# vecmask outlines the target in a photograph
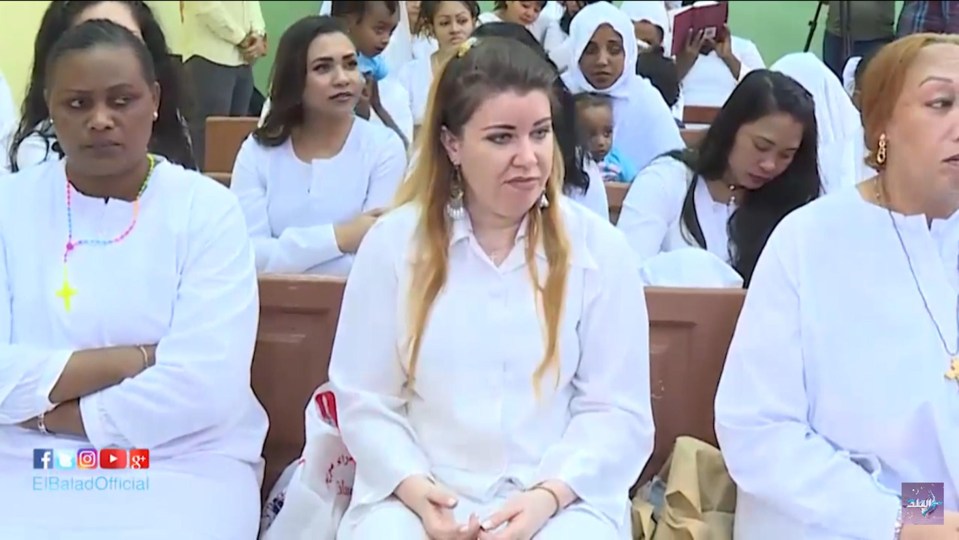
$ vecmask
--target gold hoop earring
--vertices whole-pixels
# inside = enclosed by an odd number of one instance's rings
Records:
[[[880,136],[878,143],[878,147],[876,155],[876,162],[878,165],[882,165],[885,163],[887,156],[887,141],[886,136],[883,132]]]

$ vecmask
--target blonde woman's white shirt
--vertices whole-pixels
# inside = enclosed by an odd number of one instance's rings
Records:
[[[540,396],[534,393],[533,374],[546,352],[539,309],[525,254],[525,223],[514,247],[501,265],[494,265],[479,246],[467,218],[452,223],[446,284],[433,304],[420,348],[414,391],[405,390],[408,375],[404,352],[409,323],[409,289],[417,248],[415,234],[420,214],[417,205],[405,205],[381,218],[369,232],[358,254],[345,292],[330,368],[330,380],[336,392],[343,440],[358,463],[352,501],[340,528],[339,540],[375,538],[405,540],[423,535],[419,519],[390,495],[405,477],[427,473],[457,494],[460,502],[454,512],[461,521],[471,512],[487,515],[501,506],[508,496],[551,477],[566,481],[582,500],[559,513],[537,537],[629,539],[628,490],[651,454],[653,435],[649,386],[648,322],[642,285],[623,236],[588,209],[561,199],[558,203],[571,248],[564,309],[559,325],[559,380],[545,375]],[[534,254],[541,281],[547,274],[545,252],[540,242]]]
[[[304,162],[294,154],[291,138],[275,148],[263,146],[251,136],[244,142],[237,156],[231,178],[231,189],[239,199],[256,256],[256,269],[262,273],[307,273],[347,275],[354,257],[339,250],[334,231],[335,225],[349,221],[361,213],[389,206],[406,170],[406,152],[398,136],[387,128],[357,118],[341,150],[335,157]]]

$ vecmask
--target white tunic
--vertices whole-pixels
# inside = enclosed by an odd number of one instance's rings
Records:
[[[731,50],[734,56],[740,61],[741,67],[739,80],[735,78],[723,60],[713,51],[706,55],[699,55],[694,65],[683,79],[681,83],[685,106],[695,106],[722,107],[742,78],[752,70],[765,68],[765,63],[756,45],[750,40],[736,36],[732,36]]]
[[[736,538],[741,540],[768,539],[772,530],[778,540],[891,539],[898,508],[901,482],[944,482],[944,511],[958,510],[959,470],[959,387],[943,377],[950,360],[926,311],[887,211],[864,201],[854,188],[811,202],[787,216],[774,231],[759,259],[729,352],[716,399],[716,430],[727,466],[738,486]],[[931,230],[924,216],[894,216],[922,288],[948,347],[954,351],[957,343],[957,294],[959,290],[959,211],[948,220],[932,222]]]
[[[681,220],[682,207],[692,178],[692,171],[682,162],[667,155],[656,160],[638,174],[627,192],[617,224],[642,262],[660,253],[698,245]],[[706,244],[706,249],[727,263],[730,259],[728,221],[736,206],[715,201],[709,192],[706,183],[700,180],[694,189],[693,204]]]
[[[494,266],[478,245],[467,218],[452,224],[447,283],[433,306],[420,353],[414,396],[402,390],[407,379],[404,351],[407,332],[408,288],[418,215],[416,207],[407,204],[382,218],[366,236],[347,284],[330,366],[330,380],[337,393],[342,436],[358,465],[353,500],[341,527],[339,539],[409,539],[423,536],[418,520],[389,496],[402,480],[413,474],[429,474],[461,496],[457,519],[465,520],[471,511],[487,515],[499,507],[510,493],[549,478],[563,479],[584,499],[555,518],[552,533],[543,532],[538,538],[621,538],[629,532],[627,492],[651,453],[653,432],[649,389],[648,322],[642,286],[624,239],[612,226],[581,206],[560,201],[571,246],[570,267],[560,333],[560,380],[556,388],[550,375],[544,377],[540,402],[534,394],[532,374],[543,358],[545,344],[524,252],[523,228],[515,248],[499,267]],[[535,253],[541,279],[546,279],[545,253],[541,244]]]
[[[334,233],[334,226],[352,219],[363,212],[389,206],[406,170],[406,155],[402,142],[390,129],[356,118],[340,153],[330,159],[316,159],[309,163],[302,162],[294,153],[291,138],[278,147],[263,147],[251,135],[242,145],[235,162],[231,180],[231,189],[239,199],[256,255],[256,269],[262,273],[317,273],[335,275],[348,275],[353,256],[340,251]]]
[[[185,539],[253,540],[257,533],[262,448],[267,429],[267,416],[250,389],[250,370],[258,318],[258,291],[252,254],[235,197],[214,181],[166,162],[159,162],[142,198],[137,225],[125,240],[108,246],[79,246],[69,258],[70,282],[76,290],[69,313],[55,294],[62,281],[62,258],[67,235],[64,163],[55,160],[0,180],[0,358],[0,539],[140,540]],[[73,351],[94,348],[158,343],[155,365],[135,377],[80,399],[81,412],[88,439],[44,434],[15,426],[50,407],[47,397]],[[148,471],[32,470],[32,449],[110,448],[149,448],[152,460]],[[110,238],[131,222],[132,203],[72,194],[74,239]],[[149,479],[148,489],[140,490],[49,491],[46,478],[85,480],[99,477],[118,482]]]

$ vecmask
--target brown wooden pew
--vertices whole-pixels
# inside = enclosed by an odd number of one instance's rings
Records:
[[[610,222],[616,224],[622,208],[623,202],[628,191],[630,184],[618,182],[605,182],[605,186],[608,202]]]
[[[252,368],[252,387],[269,415],[270,426],[263,452],[266,459],[266,469],[263,486],[265,496],[287,464],[300,457],[304,442],[304,412],[309,399],[316,388],[327,381],[327,371],[345,283],[344,279],[318,276],[261,276],[259,280],[260,300],[260,319]]]
[[[672,450],[675,439],[681,435],[688,435],[718,446],[714,430],[714,399],[725,358],[745,295],[743,289],[696,289],[646,288],[646,296],[650,322],[650,388],[656,433],[654,452],[643,472],[639,483],[647,481],[659,471]]]
[[[720,111],[720,107],[692,106],[685,106],[683,109],[683,122],[688,125],[693,124],[711,124]]]
[[[304,410],[313,391],[327,380],[327,370],[343,292],[344,279],[313,276],[265,276],[260,279],[261,317],[252,372],[254,390],[267,411],[271,423],[264,450],[266,461],[264,492],[268,491],[284,468],[300,456],[304,442]],[[646,293],[651,325],[651,397],[656,429],[655,450],[641,477],[645,481],[660,470],[678,435],[689,435],[716,445],[713,424],[713,400],[726,353],[744,296],[743,290],[649,288]]]
[[[706,134],[707,129],[681,129],[681,137],[688,148],[695,148]]]
[[[232,173],[234,163],[239,150],[243,142],[256,127],[258,122],[258,118],[252,117],[209,117],[206,122],[206,153],[202,170],[207,173]]]

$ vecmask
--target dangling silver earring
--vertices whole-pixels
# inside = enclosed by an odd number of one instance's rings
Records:
[[[450,184],[450,198],[446,206],[446,214],[452,220],[459,220],[465,218],[464,195],[463,184],[461,172],[459,166],[454,166],[454,172]]]
[[[541,195],[541,196],[538,202],[538,205],[540,209],[544,209],[548,208],[550,203],[549,202],[546,192],[544,191]]]

